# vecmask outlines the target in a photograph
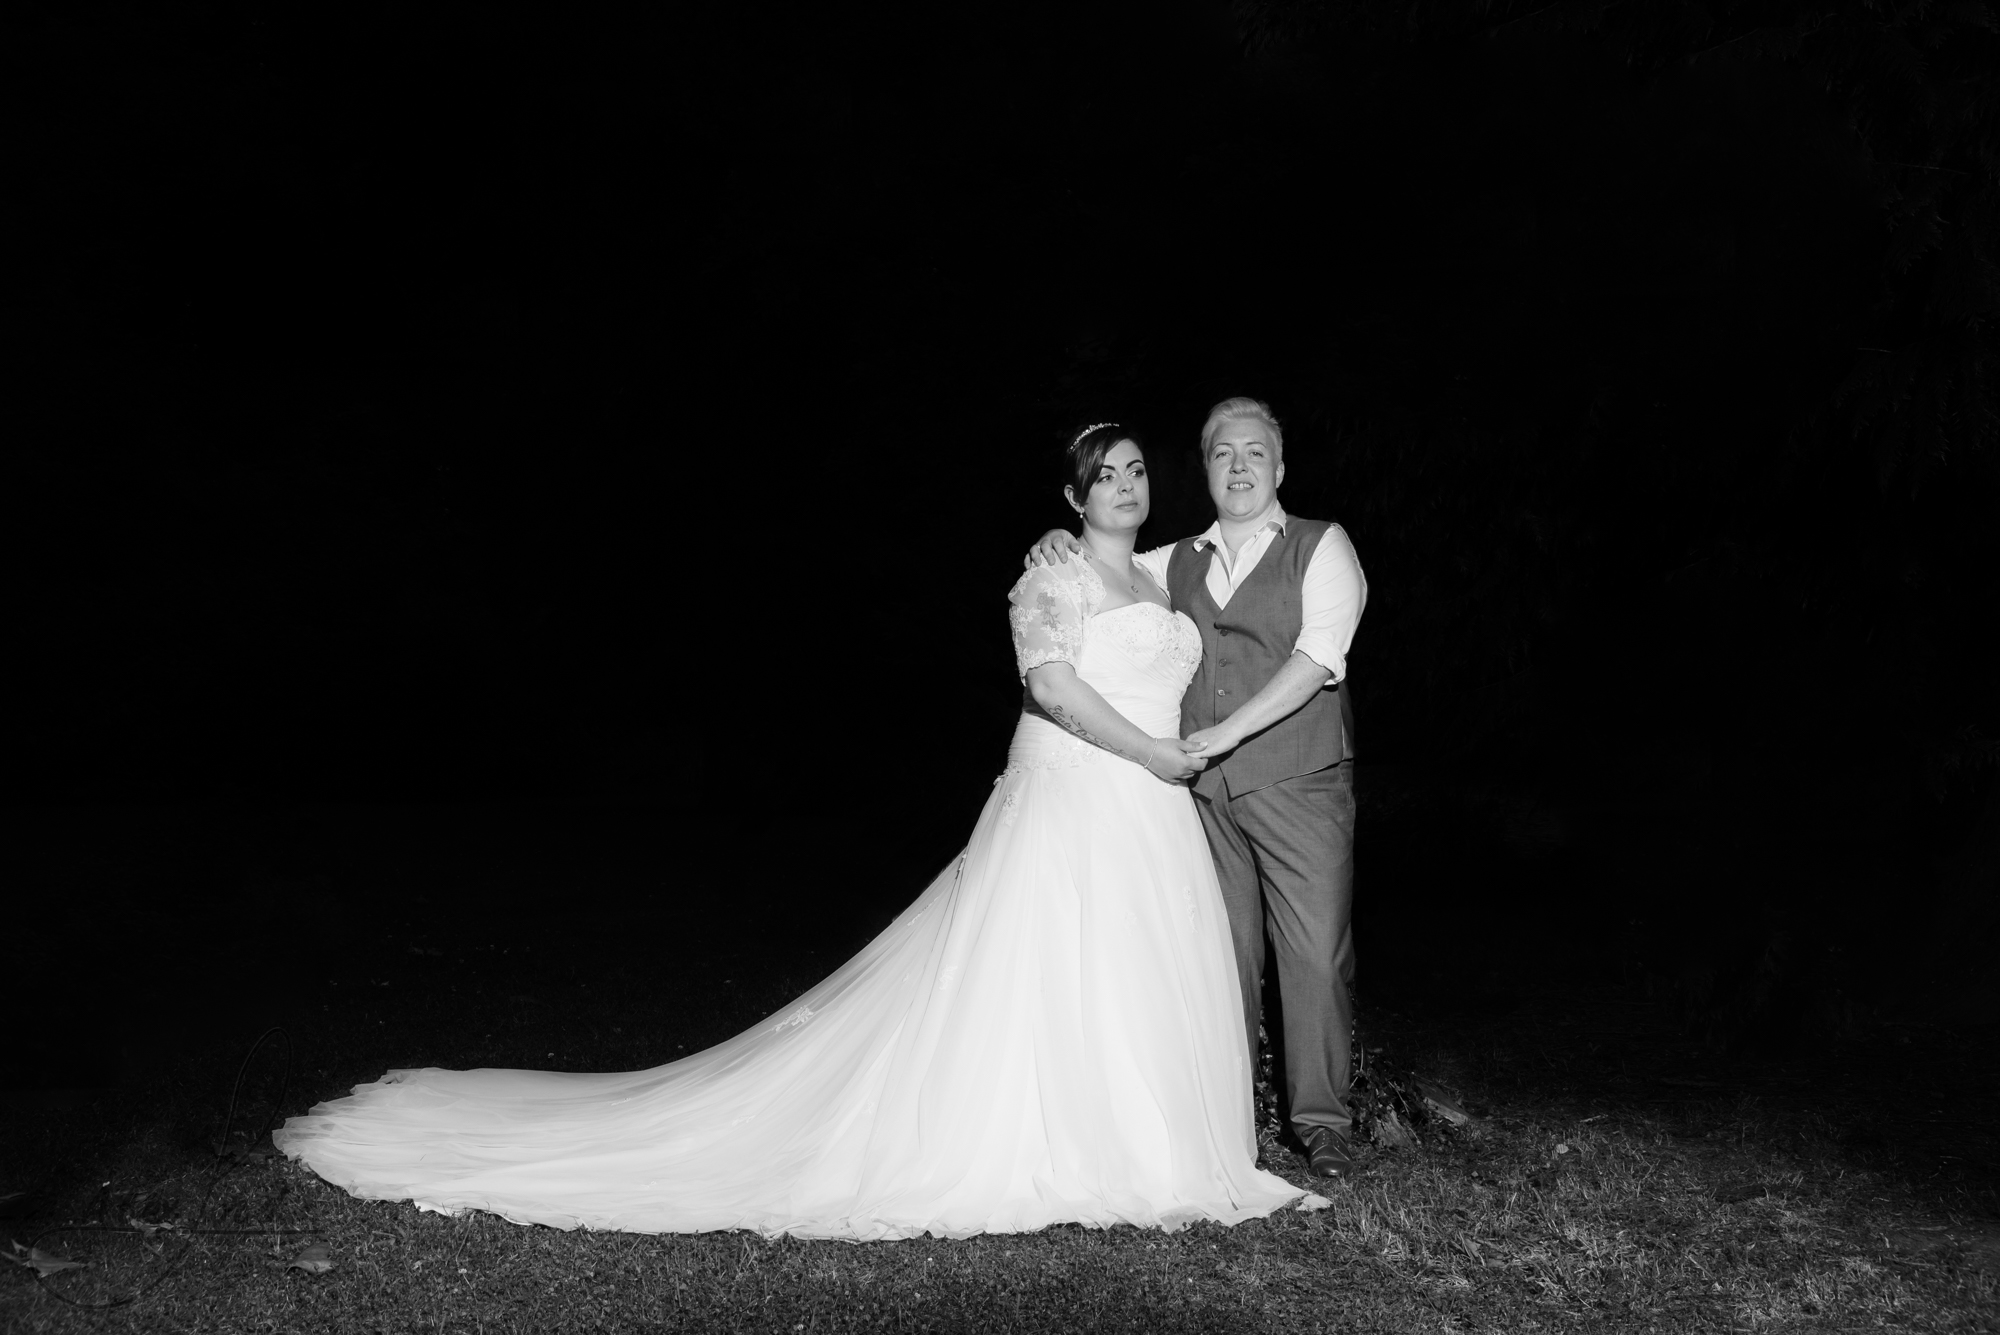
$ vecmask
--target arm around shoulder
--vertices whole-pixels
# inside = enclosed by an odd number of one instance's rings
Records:
[[[1163,592],[1167,589],[1169,569],[1173,553],[1177,544],[1171,543],[1134,554],[1133,564],[1147,574]]]
[[[1024,569],[1032,570],[1039,566],[1050,566],[1057,565],[1086,550],[1076,535],[1061,529],[1051,529],[1043,534],[1031,548],[1024,558]]]

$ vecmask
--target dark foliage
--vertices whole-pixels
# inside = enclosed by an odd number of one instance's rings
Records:
[[[1033,533],[1068,516],[1041,463],[1066,424],[1118,416],[1150,429],[1159,494],[1149,539],[1197,530],[1205,502],[1176,436],[1222,394],[1259,393],[1288,418],[1288,505],[1347,525],[1368,567],[1372,599],[1352,663],[1366,791],[1390,769],[1430,843],[1549,859],[1561,878],[1510,873],[1524,918],[1549,909],[1548,883],[1590,888],[1635,977],[1677,990],[1718,1034],[1818,1027],[1942,980],[1963,992],[1991,956],[2000,805],[1980,802],[2000,744],[2000,480],[1994,410],[1997,46],[1991,4],[1405,4],[1248,0],[1229,8],[975,5],[791,27],[756,11],[730,33],[551,19],[536,11],[32,7],[6,21],[35,130],[21,159],[34,297],[3,330],[30,380],[8,483],[14,698],[26,701],[6,791],[29,798],[456,795],[680,789],[714,848],[763,847],[774,777],[789,828],[894,830],[852,876],[907,890],[949,860],[979,804],[1018,704],[996,601]],[[1478,896],[1476,857],[1448,866],[1454,911]],[[733,591],[689,611],[692,572]]]
[[[1288,386],[1329,443],[1321,494],[1357,520],[1381,590],[1357,673],[1383,740],[1432,756],[1460,749],[1476,765],[1503,755],[1545,783],[1617,781],[1660,812],[1628,833],[1666,850],[1656,953],[1704,1029],[1739,1041],[1839,1024],[1855,1004],[1854,954],[1879,968],[1901,930],[1926,968],[1971,958],[1958,932],[1991,916],[1917,907],[1935,884],[1923,851],[1961,841],[2000,737],[2000,525],[1995,319],[2000,313],[2000,37],[1990,5],[1333,5],[1248,2],[1236,10],[1248,46],[1299,84],[1347,89],[1342,110],[1386,121],[1433,112],[1469,81],[1490,115],[1462,126],[1463,156],[1447,164],[1475,199],[1469,218],[1424,237],[1456,297],[1341,338]],[[1598,116],[1574,114],[1583,83],[1594,85]],[[2000,889],[2000,861],[1970,873]]]

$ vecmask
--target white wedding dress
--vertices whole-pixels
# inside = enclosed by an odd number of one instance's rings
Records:
[[[1255,1166],[1251,1083],[1224,907],[1190,792],[1027,714],[965,852],[863,951],[782,1011],[721,1045],[652,1070],[594,1075],[516,1070],[399,1069],[274,1131],[278,1147],[359,1198],[406,1199],[432,1211],[487,1210],[520,1222],[652,1233],[733,1229],[850,1240],[1027,1231],[1062,1222],[1176,1229],[1201,1219],[1232,1223],[1298,1202],[1305,1193]],[[1060,657],[1130,720],[1153,735],[1177,736],[1180,697],[1199,660],[1199,636],[1188,618],[1142,602],[1095,613],[1105,590],[1087,564],[1071,563],[1025,575],[1010,597],[1020,670]]]

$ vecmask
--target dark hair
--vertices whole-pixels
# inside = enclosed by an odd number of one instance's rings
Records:
[[[1074,432],[1064,455],[1063,481],[1072,488],[1079,500],[1087,496],[1097,480],[1105,457],[1119,442],[1129,440],[1138,447],[1143,459],[1145,447],[1136,432],[1115,422],[1094,424]]]

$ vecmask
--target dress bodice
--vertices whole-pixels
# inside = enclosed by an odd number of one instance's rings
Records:
[[[1078,674],[1124,716],[1154,736],[1178,735],[1181,698],[1201,659],[1200,633],[1189,617],[1144,601],[1096,613],[1085,622]]]
[[[1188,616],[1144,601],[1101,610],[1107,589],[1089,562],[1071,561],[1055,566],[1039,567],[1024,574],[1010,595],[1014,641],[1020,675],[1051,661],[1070,662],[1080,678],[1135,725],[1156,736],[1178,736],[1180,699],[1201,660],[1200,632]]]

